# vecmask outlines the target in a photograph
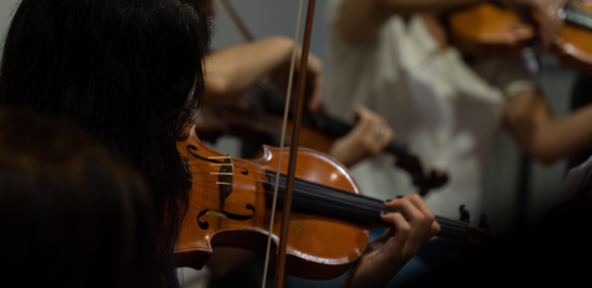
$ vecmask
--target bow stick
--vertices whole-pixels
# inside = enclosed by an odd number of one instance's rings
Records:
[[[282,222],[276,261],[276,270],[275,287],[279,288],[283,287],[285,268],[285,263],[293,190],[298,149],[304,97],[310,41],[316,0],[309,0],[300,67],[299,79],[295,101],[293,126],[292,133],[292,140],[290,150],[289,166],[285,191]],[[300,1],[294,44],[295,43],[291,61],[291,66],[284,114],[282,134],[280,144],[280,150],[272,208],[270,225],[266,255],[265,260],[262,287],[265,288],[266,284],[267,269],[269,265],[269,258],[275,213],[276,209],[277,199],[283,152],[285,141],[285,133],[287,124],[293,76],[299,31],[303,0]],[[250,42],[254,41],[254,36],[252,35],[231,5],[227,0],[218,0],[220,4],[241,34],[245,41]]]
[[[270,224],[268,232],[268,242],[267,244],[263,278],[262,283],[262,288],[266,288],[266,281],[269,264],[271,244],[273,233],[273,229],[277,204],[277,200],[279,185],[279,181],[281,173],[281,166],[283,158],[283,153],[285,142],[285,137],[288,118],[289,106],[292,88],[295,63],[297,48],[297,42],[299,35],[300,22],[303,3],[303,0],[300,0],[295,36],[294,41],[294,46],[291,61],[287,91],[286,96],[286,101],[284,110],[284,114],[279,152],[279,156],[276,176],[275,187],[273,195],[272,207],[270,219]],[[284,259],[285,257],[285,249],[284,251]],[[290,202],[291,200],[291,194],[290,195]],[[279,285],[283,285],[283,282]]]
[[[295,102],[293,128],[292,133],[292,140],[290,150],[290,155],[283,209],[282,214],[282,220],[279,249],[278,249],[276,270],[275,287],[279,288],[283,287],[283,283],[284,277],[286,252],[289,228],[289,224],[295,175],[297,157],[299,142],[300,129],[302,116],[304,93],[305,89],[307,68],[312,26],[316,1],[314,0],[309,0],[302,52],[297,90]],[[284,118],[287,119],[287,114]]]

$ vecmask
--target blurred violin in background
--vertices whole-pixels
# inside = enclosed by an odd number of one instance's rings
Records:
[[[452,42],[460,50],[471,54],[482,55],[500,54],[505,55],[517,55],[523,48],[532,45],[537,35],[533,24],[525,22],[511,10],[489,2],[476,5],[450,13],[444,22],[449,29]],[[556,16],[562,19],[563,23],[552,43],[551,51],[566,65],[587,74],[592,74],[592,0],[575,0],[567,1],[563,0],[559,2],[561,8]],[[556,13],[550,10],[549,13]]]
[[[273,146],[278,146],[281,136],[282,118],[285,102],[273,86],[261,83],[256,87],[246,92],[233,104],[223,104],[212,107],[205,107],[201,112],[196,122],[196,134],[205,141],[215,142],[221,135],[230,135],[235,136],[255,147],[265,144]],[[353,129],[352,125],[322,111],[315,112],[303,111],[303,125],[300,131],[300,146],[328,154],[332,146],[337,139],[346,135]],[[420,159],[411,153],[407,144],[402,142],[394,141],[384,148],[384,152],[397,156],[395,165],[408,172],[414,186],[416,186],[420,195],[425,196],[430,190],[439,188],[446,184],[448,180],[447,172],[436,170],[432,170],[426,173]],[[291,133],[291,123],[289,123],[287,136]],[[256,156],[261,155],[256,153],[248,156]],[[292,140],[287,138],[287,144]]]
[[[229,135],[237,137],[247,144],[242,147],[252,147],[255,151],[247,151],[243,149],[243,156],[250,157],[260,156],[261,151],[256,151],[262,145],[279,146],[281,137],[283,116],[285,105],[285,99],[275,86],[267,82],[261,81],[255,87],[242,93],[234,102],[205,106],[201,110],[195,123],[197,135],[204,141],[215,142],[221,135]],[[303,113],[302,127],[300,131],[300,146],[316,150],[328,154],[335,141],[345,136],[355,127],[323,111],[312,112],[305,109]],[[384,152],[397,156],[395,165],[409,173],[413,184],[417,188],[420,195],[425,196],[431,190],[441,187],[447,183],[449,178],[446,172],[438,170],[433,170],[426,172],[420,159],[409,151],[408,143],[394,141],[385,147]],[[246,42],[253,42],[255,38],[228,0],[219,0],[218,2],[229,17]],[[291,122],[287,125],[286,143],[291,143],[290,135],[293,126]]]

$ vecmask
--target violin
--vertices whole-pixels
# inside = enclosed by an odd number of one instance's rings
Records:
[[[259,146],[263,144],[274,146],[279,146],[282,124],[282,117],[285,101],[272,86],[261,83],[255,88],[244,93],[235,103],[204,108],[196,120],[197,128],[197,134],[202,139],[213,142],[221,135],[233,135],[245,141]],[[302,127],[300,131],[300,146],[316,150],[324,153],[328,153],[336,140],[348,134],[354,127],[350,124],[339,119],[323,111],[312,113],[308,111],[303,111]],[[425,196],[430,190],[439,188],[448,182],[448,173],[438,170],[432,170],[426,173],[420,160],[416,155],[410,153],[408,143],[394,141],[384,148],[384,152],[397,156],[396,166],[408,172],[414,185],[421,196]],[[292,125],[287,126],[290,134]],[[290,143],[292,138],[288,138],[285,142]]]
[[[535,30],[532,25],[524,22],[511,10],[491,3],[482,3],[449,14],[445,22],[450,32],[452,43],[462,51],[472,54],[491,54],[516,55],[524,48],[531,45],[536,36]],[[592,0],[574,0],[565,2],[559,14],[564,21],[551,48],[551,52],[558,56],[562,63],[584,73],[592,74]]]
[[[201,269],[217,246],[242,248],[263,254],[269,233],[273,192],[277,180],[279,203],[283,202],[286,184],[287,161],[282,163],[280,178],[277,179],[275,168],[280,157],[280,149],[267,146],[262,146],[262,152],[258,158],[250,160],[226,156],[204,145],[197,136],[194,128],[186,140],[177,143],[177,147],[191,177],[192,186],[190,206],[183,221],[175,253],[178,266]],[[307,148],[298,148],[291,216],[289,220],[289,232],[287,238],[286,272],[296,276],[311,279],[331,279],[343,274],[363,253],[368,243],[370,228],[388,226],[380,217],[381,212],[387,212],[383,201],[362,195],[360,189],[347,169],[326,154]],[[436,221],[442,226],[439,236],[455,239],[467,243],[486,243],[492,238],[486,231],[470,226],[465,222],[436,217]],[[283,212],[277,210],[272,233],[273,243],[270,267],[274,267],[276,260],[275,256],[280,238],[280,224]],[[282,156],[288,157],[291,152],[285,151]]]
[[[264,144],[279,147],[282,133],[282,117],[284,113],[285,101],[280,92],[272,85],[266,82],[260,82],[252,89],[246,91],[232,103],[203,107],[195,122],[197,134],[204,141],[215,142],[222,135],[231,135],[239,138],[257,148]],[[336,140],[348,134],[354,127],[350,124],[339,119],[323,111],[313,113],[303,110],[302,127],[299,131],[299,145],[322,152],[328,153]],[[439,188],[448,183],[449,177],[447,172],[434,169],[426,173],[420,158],[409,152],[409,144],[398,141],[392,141],[383,151],[398,156],[395,165],[409,173],[414,186],[418,188],[418,193],[423,197],[431,190]],[[217,0],[220,5],[229,17],[246,42],[253,42],[255,38],[228,0]],[[288,127],[286,143],[292,143],[291,135],[293,124],[292,119],[294,115],[291,112]],[[253,150],[248,152],[255,155]]]

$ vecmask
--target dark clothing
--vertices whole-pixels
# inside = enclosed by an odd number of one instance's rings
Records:
[[[414,283],[409,287],[429,287],[448,284],[458,287],[488,286],[497,287],[507,286],[526,287],[548,286],[554,281],[561,281],[561,287],[590,284],[589,274],[592,267],[590,260],[592,256],[592,203],[590,195],[592,184],[592,157],[590,160],[570,172],[563,187],[561,197],[562,204],[550,212],[546,219],[538,224],[507,235],[501,238],[498,243],[470,256],[464,256],[448,265],[437,270],[430,275]]]
[[[572,93],[572,99],[571,107],[572,111],[592,103],[592,77],[585,75],[579,75],[575,83]],[[592,153],[592,146],[588,149],[580,153],[574,155],[569,158],[569,169],[570,169],[583,163]]]

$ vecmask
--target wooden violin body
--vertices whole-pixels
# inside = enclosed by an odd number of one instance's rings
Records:
[[[277,166],[279,155],[278,149],[264,146],[260,158],[252,160],[231,159],[203,145],[193,131],[186,141],[178,143],[178,149],[192,175],[192,188],[190,206],[183,223],[176,250],[178,265],[201,269],[213,251],[213,246],[238,247],[248,249],[263,254],[266,247],[270,219],[273,185],[268,174]],[[301,212],[295,207],[291,215],[286,265],[288,274],[311,279],[330,279],[343,274],[353,262],[359,258],[366,247],[369,237],[369,227],[325,216]],[[359,188],[347,170],[328,156],[310,149],[299,149],[296,177],[359,194]],[[273,245],[277,247],[282,213],[279,211],[275,219],[273,234]],[[288,162],[284,160],[281,173],[286,173]],[[269,267],[275,267],[273,256]],[[287,160],[288,149],[283,153]]]
[[[536,36],[535,29],[529,24],[522,22],[519,17],[510,10],[490,3],[483,3],[449,14],[447,25],[450,31],[453,44],[461,50],[473,54],[489,55],[493,54],[516,55],[524,48],[530,45],[532,41]],[[564,23],[558,32],[555,40],[552,44],[552,50],[564,64],[587,74],[592,74],[592,12],[592,1],[572,1],[564,8],[565,19]]]
[[[450,14],[448,18],[448,25],[453,44],[462,51],[472,54],[481,55],[501,54],[508,55],[515,55],[521,50],[529,45],[531,40],[536,36],[535,30],[532,26],[525,23],[511,10],[489,3],[482,3]]]
[[[279,149],[263,145],[259,158],[251,160],[232,158],[215,151],[201,143],[192,128],[189,138],[177,144],[178,150],[187,167],[192,179],[190,206],[184,218],[175,252],[178,266],[201,269],[213,251],[213,247],[239,247],[261,253],[265,250],[271,217],[272,194],[276,181],[276,169],[279,157]],[[369,228],[387,225],[381,219],[380,214],[387,211],[382,200],[363,196],[355,181],[346,168],[327,155],[311,149],[302,148],[298,151],[292,209],[288,237],[286,265],[287,273],[309,279],[332,279],[342,274],[363,254],[369,239]],[[460,240],[466,243],[479,242],[491,236],[478,228],[469,227],[466,223],[436,216],[436,220],[440,223],[442,230],[439,235]],[[282,213],[278,209],[273,226],[273,251],[277,251]],[[282,202],[288,163],[282,162],[278,199]],[[274,267],[275,256],[273,252],[269,267]],[[290,151],[285,150],[282,157],[287,158]]]

